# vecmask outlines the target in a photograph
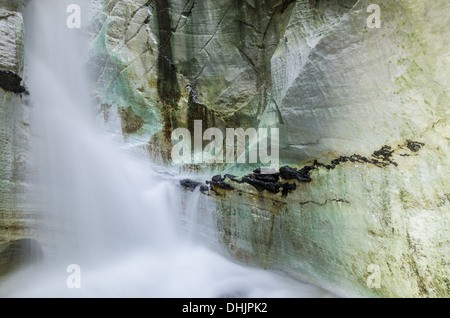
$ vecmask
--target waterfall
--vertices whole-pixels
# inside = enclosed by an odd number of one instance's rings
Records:
[[[30,199],[45,220],[45,227],[35,230],[46,256],[42,263],[24,268],[10,275],[0,283],[0,296],[25,297],[221,297],[225,296],[250,297],[314,297],[331,295],[321,289],[279,274],[240,265],[194,240],[185,245],[187,231],[191,236],[196,230],[194,222],[199,217],[195,210],[188,213],[193,216],[186,232],[179,228],[181,201],[177,182],[170,178],[164,178],[154,171],[149,162],[123,152],[118,144],[101,131],[94,119],[92,102],[89,93],[89,82],[84,63],[83,31],[66,28],[66,6],[72,2],[57,0],[32,0],[25,9],[25,31],[26,73],[32,108],[31,129],[31,159],[34,173],[30,182],[36,185]],[[67,278],[70,274],[66,270],[71,263],[81,268],[79,288],[69,288]],[[188,202],[186,206],[197,208],[197,202]],[[192,196],[194,200],[199,200],[199,193]],[[89,7],[86,0],[81,7]]]

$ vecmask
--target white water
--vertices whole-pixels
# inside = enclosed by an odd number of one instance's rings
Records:
[[[31,182],[38,185],[31,198],[37,209],[43,212],[45,226],[37,233],[46,255],[45,262],[16,271],[0,283],[0,296],[19,297],[219,297],[223,296],[250,297],[325,297],[333,296],[321,289],[275,273],[242,266],[199,244],[194,238],[199,216],[196,212],[199,194],[195,192],[189,205],[187,229],[179,229],[181,201],[175,181],[164,179],[151,170],[149,163],[121,152],[119,147],[98,130],[91,112],[93,108],[88,93],[88,82],[82,63],[81,33],[65,27],[66,6],[69,2],[58,0],[34,0],[26,7],[26,54],[27,78],[33,106],[32,127],[32,153],[36,175]],[[78,264],[81,269],[81,289],[69,289],[66,284],[66,267],[70,264]]]

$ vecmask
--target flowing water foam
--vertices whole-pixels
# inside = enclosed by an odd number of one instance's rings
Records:
[[[270,297],[329,297],[333,295],[319,288],[279,274],[237,264],[195,240],[201,214],[197,214],[200,192],[195,192],[186,204],[188,208],[184,230],[180,229],[181,205],[182,198],[176,180],[160,177],[146,161],[121,151],[121,146],[103,134],[93,120],[93,109],[88,90],[89,81],[83,66],[82,33],[66,28],[66,7],[70,2],[58,0],[32,0],[27,6],[25,12],[26,73],[33,109],[31,124],[31,159],[34,170],[30,183],[36,185],[30,200],[42,215],[44,225],[35,233],[43,247],[46,257],[42,263],[24,268],[10,275],[0,283],[0,295],[14,297]],[[69,289],[66,283],[68,264],[78,264],[81,270],[81,288]]]

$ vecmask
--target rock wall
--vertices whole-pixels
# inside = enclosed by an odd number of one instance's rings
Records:
[[[193,131],[193,120],[203,120],[203,131],[210,127],[225,128],[240,128],[258,127],[262,115],[271,99],[273,78],[272,59],[279,47],[290,20],[300,5],[290,0],[276,1],[272,0],[256,1],[197,1],[193,0],[173,1],[164,0],[151,2],[143,0],[127,1],[106,1],[93,27],[94,35],[91,61],[100,105],[130,108],[144,123],[140,128],[126,135],[149,143],[149,151],[166,163],[170,163],[170,155],[166,149],[171,147],[170,133],[176,128],[185,127]],[[315,31],[326,29],[352,8],[344,1],[335,1],[320,2],[317,8],[311,8],[309,15],[320,14],[320,22]],[[315,6],[303,1],[301,6],[309,8]],[[121,120],[127,122],[129,115]]]
[[[283,144],[286,148],[281,157],[297,158],[332,157],[345,153],[360,153],[369,154],[374,148],[405,138],[412,138],[421,135],[435,123],[448,115],[448,76],[442,72],[448,69],[447,30],[441,14],[449,9],[444,1],[437,1],[432,4],[416,3],[409,1],[359,1],[350,11],[326,30],[310,29],[318,24],[299,1],[296,6],[297,11],[291,18],[285,34],[285,43],[280,44],[272,59],[272,101],[265,114],[269,123],[278,123],[286,138]],[[369,3],[379,3],[381,10],[381,27],[370,29],[367,25]]]
[[[218,230],[210,235],[231,255],[244,262],[287,272],[294,276],[310,278],[333,289],[360,296],[449,297],[449,251],[450,191],[449,176],[449,31],[445,24],[450,8],[446,0],[438,0],[426,3],[412,0],[373,1],[381,7],[381,29],[367,27],[369,1],[335,0],[234,1],[162,0],[94,0],[96,14],[91,22],[91,52],[89,63],[96,84],[94,90],[106,123],[123,135],[126,141],[146,149],[153,158],[170,166],[171,132],[178,127],[193,129],[193,120],[203,119],[204,127],[280,127],[281,133],[280,160],[292,168],[282,168],[276,175],[262,176],[246,166],[236,165],[236,170],[246,171],[239,177],[213,178],[205,192],[204,204],[214,206],[213,224]],[[33,250],[32,257],[41,253],[27,225],[33,217],[24,202],[28,129],[26,90],[23,80],[22,1],[0,0],[0,180],[0,273],[11,267],[12,261],[23,261],[22,252]],[[367,283],[379,273],[380,287]]]
[[[448,80],[445,72],[448,62],[445,41],[447,33],[440,13],[447,9],[444,1],[427,5],[401,1],[380,1],[382,25],[379,29],[367,27],[369,1],[224,1],[219,4],[206,1],[135,1],[106,1],[95,22],[91,64],[97,85],[97,96],[104,112],[111,112],[111,108],[126,108],[128,112],[114,112],[121,118],[122,126],[136,128],[123,130],[125,134],[148,145],[150,152],[157,153],[162,148],[163,162],[170,163],[171,133],[176,127],[186,127],[193,131],[193,120],[203,120],[203,130],[212,127],[224,128],[277,127],[281,129],[281,160],[296,163],[324,156],[330,159],[342,154],[355,152],[368,155],[375,147],[419,135],[431,124],[446,116],[448,101]]]
[[[242,178],[229,176],[220,182],[209,181],[211,189],[201,206],[215,206],[214,223],[218,230],[219,241],[226,252],[246,262],[263,267],[287,272],[294,276],[301,277],[305,275],[320,284],[346,295],[396,297],[448,297],[449,289],[449,242],[448,238],[450,197],[448,193],[448,166],[443,164],[449,153],[436,151],[436,147],[445,147],[446,141],[441,141],[440,145],[418,145],[413,148],[410,140],[389,149],[390,157],[377,156],[377,151],[369,158],[357,155],[339,158],[325,163],[317,162],[307,174],[309,181],[300,173],[286,173],[292,168],[282,167],[276,175],[262,175],[252,173]],[[372,287],[374,275],[378,275],[379,288]]]
[[[217,208],[214,217],[219,242],[226,252],[245,262],[288,272],[295,276],[307,276],[320,283],[352,295],[402,297],[449,297],[449,223],[450,219],[449,152],[449,32],[446,21],[450,8],[446,0],[423,2],[408,0],[376,1],[359,0],[237,1],[108,0],[102,3],[93,25],[91,65],[96,83],[96,94],[107,122],[118,118],[125,139],[148,149],[153,157],[170,166],[171,132],[178,127],[193,129],[194,119],[202,119],[205,127],[279,127],[281,132],[280,161],[294,168],[314,167],[303,171],[308,176],[291,180],[284,180],[282,170],[270,178],[251,174],[251,167],[236,164],[234,171],[242,171],[240,177],[216,178],[210,181],[205,201]],[[381,10],[381,28],[368,28],[368,4],[378,4]],[[379,275],[380,288],[371,286],[372,274]]]
[[[23,42],[23,34],[22,1],[13,0],[9,1],[2,0],[0,6],[0,142],[0,275],[17,265],[17,262],[27,261],[35,251],[36,242],[30,239],[30,230],[29,223],[33,218],[25,204],[27,157],[29,130],[29,108],[26,104],[26,98],[27,94],[23,79],[23,65],[24,61]]]

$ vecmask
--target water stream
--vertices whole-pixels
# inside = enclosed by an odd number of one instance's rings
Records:
[[[25,29],[26,75],[33,109],[31,121],[31,159],[34,171],[29,183],[35,185],[29,199],[42,216],[44,226],[35,230],[46,256],[43,262],[18,270],[0,282],[0,296],[17,297],[329,297],[333,295],[319,288],[280,274],[240,265],[194,239],[199,216],[196,212],[199,194],[193,193],[191,202],[185,204],[192,210],[187,212],[187,228],[180,228],[181,198],[176,180],[163,177],[154,171],[149,162],[123,152],[120,145],[101,130],[95,122],[89,92],[89,80],[83,65],[84,49],[82,33],[65,27],[67,1],[55,0],[32,0],[25,9]],[[77,264],[80,269],[80,288],[68,288],[66,267],[70,264]]]

